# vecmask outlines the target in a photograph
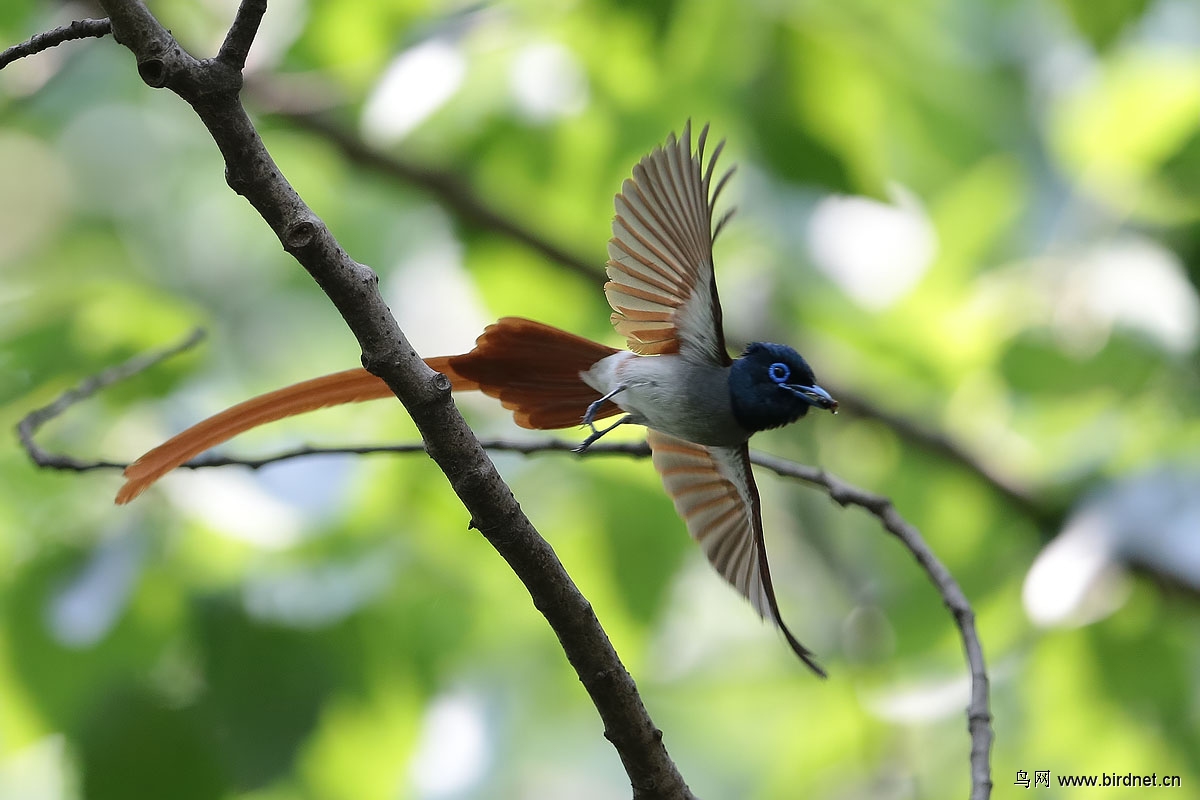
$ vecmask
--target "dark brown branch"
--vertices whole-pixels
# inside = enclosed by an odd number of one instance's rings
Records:
[[[267,0],[242,0],[231,26],[217,55],[217,60],[240,71],[244,68],[250,48],[256,36],[262,19],[267,9]]]
[[[37,34],[26,41],[8,48],[0,53],[0,69],[19,59],[36,54],[66,42],[86,38],[99,38],[107,35],[112,31],[108,19],[85,19],[76,21],[53,30]]]
[[[449,381],[428,368],[408,342],[379,294],[377,274],[350,258],[317,215],[302,200],[278,169],[239,101],[242,73],[219,60],[199,61],[185,51],[138,0],[100,0],[112,22],[113,36],[133,53],[142,79],[151,87],[167,87],[189,103],[209,131],[224,158],[228,185],[249,201],[276,234],[285,250],[301,263],[334,304],[361,345],[363,365],[390,385],[416,423],[429,454],[443,471],[478,529],[524,583],[536,607],[550,624],[605,724],[605,736],[613,743],[630,778],[635,798],[691,798],[691,793],[663,746],[662,735],[648,715],[633,683],[584,596],[579,592],[548,543],[538,534],[451,401]]]

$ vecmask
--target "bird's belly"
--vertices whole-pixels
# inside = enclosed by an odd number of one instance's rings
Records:
[[[748,440],[748,433],[741,428],[733,417],[728,386],[728,368],[693,363],[675,355],[642,357],[631,353],[618,353],[600,362],[581,376],[590,386],[606,394],[622,386],[626,387],[611,400],[629,414],[634,422],[690,442],[712,446],[736,446]]]
[[[717,408],[710,408],[691,399],[682,404],[676,395],[673,402],[664,403],[657,399],[654,393],[632,389],[627,409],[636,422],[683,440],[702,445],[727,447],[739,445],[749,438],[732,420]]]

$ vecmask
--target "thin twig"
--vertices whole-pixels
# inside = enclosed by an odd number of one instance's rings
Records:
[[[158,351],[138,356],[86,379],[77,386],[66,391],[48,405],[30,412],[16,426],[17,434],[22,445],[36,465],[46,468],[73,471],[86,471],[103,468],[123,468],[128,465],[103,461],[86,462],[66,455],[48,453],[35,442],[34,436],[44,424],[62,414],[72,406],[89,398],[99,391],[115,383],[131,377],[193,347],[203,339],[206,333],[198,327],[177,344]]]
[[[267,0],[242,0],[236,13],[235,18],[223,42],[216,58],[239,71],[244,69],[249,50],[256,36],[262,19],[267,9]]]
[[[751,456],[754,462],[782,476],[795,478],[825,489],[833,500],[843,506],[857,506],[877,517],[885,529],[897,537],[911,553],[936,587],[959,628],[970,675],[971,690],[967,711],[968,728],[971,740],[972,800],[984,800],[990,796],[991,788],[990,752],[993,738],[989,700],[989,681],[981,644],[976,630],[974,613],[965,595],[951,574],[934,554],[916,528],[905,520],[887,497],[867,492],[821,470],[796,464],[785,459],[758,453]]]
[[[100,38],[112,32],[109,19],[85,19],[72,22],[67,25],[35,35],[26,41],[8,48],[0,53],[0,69],[19,59],[36,54],[69,41],[87,38]]]

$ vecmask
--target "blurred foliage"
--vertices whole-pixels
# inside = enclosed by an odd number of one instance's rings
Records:
[[[1029,495],[1036,519],[969,466],[868,415],[823,416],[756,439],[758,447],[823,467],[892,499],[942,557],[974,603],[992,675],[997,796],[1008,796],[1017,772],[1180,774],[1185,795],[1200,783],[1200,577],[1186,569],[1200,530],[1194,516],[1160,555],[1106,585],[1104,613],[1054,616],[1026,573],[1073,505],[1133,472],[1194,468],[1200,438],[1197,345],[1200,311],[1200,10],[1192,0],[865,0],[446,4],[296,0],[272,3],[253,53],[246,100],[283,171],[354,256],[376,268],[401,324],[424,353],[459,352],[497,315],[525,315],[613,342],[601,288],[492,231],[464,224],[425,193],[355,167],[330,143],[290,122],[290,112],[320,109],[378,148],[462,177],[481,199],[602,269],[613,195],[637,159],[687,119],[710,122],[739,170],[722,203],[741,209],[716,249],[729,340],[795,342],[827,384],[955,442],[974,462]],[[118,476],[36,471],[11,437],[0,447],[0,798],[618,798],[630,790],[592,707],[518,582],[477,534],[434,466],[421,457],[317,458],[252,472],[237,468],[175,475],[129,508],[110,505]],[[497,456],[515,493],[594,605],[694,791],[707,798],[962,798],[968,784],[964,668],[956,630],[929,583],[872,519],[793,483],[761,475],[771,557],[785,615],[834,676],[813,681],[774,634],[707,570],[644,461]],[[0,420],[6,428],[85,377],[204,325],[208,344],[75,408],[42,434],[44,444],[79,456],[129,459],[185,425],[253,393],[358,363],[357,348],[331,307],[243,201],[227,189],[216,148],[183,102],[140,84],[128,53],[108,39],[67,44],[0,71]],[[264,454],[294,443],[414,441],[416,431],[393,403],[296,419],[244,437],[230,452]],[[154,9],[195,54],[215,53],[234,4],[163,0]],[[8,45],[68,20],[69,7],[19,0],[0,4],[0,41]],[[486,399],[463,397],[461,405],[482,434],[518,436],[507,416]],[[1065,587],[1095,549],[1072,554],[1050,586]]]

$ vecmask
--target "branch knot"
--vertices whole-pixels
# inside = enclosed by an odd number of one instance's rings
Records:
[[[318,231],[317,225],[310,219],[301,219],[289,225],[284,232],[282,239],[285,250],[290,253],[309,247],[317,237]]]
[[[168,77],[168,70],[163,59],[155,56],[138,60],[137,69],[139,75],[146,84],[152,88],[162,88],[166,86]]]

